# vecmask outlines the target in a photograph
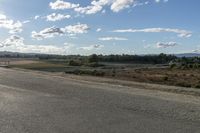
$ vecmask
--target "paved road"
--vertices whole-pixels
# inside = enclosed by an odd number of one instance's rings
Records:
[[[200,133],[200,99],[195,97],[162,92],[138,89],[106,84],[93,83],[62,78],[63,77],[50,76],[46,74],[41,74],[37,73],[12,70],[0,68],[0,133]]]

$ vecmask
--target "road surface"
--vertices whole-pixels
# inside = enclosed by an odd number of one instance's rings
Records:
[[[172,94],[164,92],[125,87],[117,85],[105,84],[81,81],[45,74],[0,68],[0,133],[200,133],[200,99],[196,97],[177,94]]]

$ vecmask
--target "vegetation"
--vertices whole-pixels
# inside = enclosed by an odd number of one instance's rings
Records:
[[[177,58],[173,60],[170,62],[170,66],[171,68],[186,69],[200,69],[200,57],[191,57],[189,58],[183,57],[181,58]]]
[[[172,55],[161,54],[157,55],[146,55],[142,56],[134,55],[98,55],[94,54],[89,56],[71,55],[67,56],[53,55],[29,55],[33,60],[34,58],[34,63],[24,64],[12,64],[12,60],[10,67],[15,67],[35,70],[53,72],[63,72],[67,74],[83,75],[100,76],[125,80],[143,82],[162,84],[172,85],[186,87],[200,88],[200,57],[193,57],[187,58],[185,57],[179,58]],[[22,55],[16,55],[15,58],[22,58]],[[25,58],[27,61],[31,58]]]

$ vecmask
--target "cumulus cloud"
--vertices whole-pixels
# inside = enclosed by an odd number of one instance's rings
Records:
[[[72,17],[70,15],[66,15],[53,13],[51,14],[46,16],[47,21],[57,21],[70,18]]]
[[[42,16],[37,15],[33,18],[36,20],[40,18]]]
[[[6,47],[14,45],[18,46],[23,44],[24,40],[25,39],[16,35],[13,35],[11,36],[0,43],[0,47]]]
[[[50,2],[49,6],[52,7],[50,8],[56,10],[61,9],[59,10],[68,9],[75,9],[73,10],[79,13],[86,14],[94,14],[103,10],[104,12],[103,8],[106,6],[110,6],[110,9],[114,12],[118,12],[126,8],[128,8],[132,6],[136,0],[92,0],[90,4],[91,5],[84,6],[80,6],[80,4],[75,4],[70,2],[66,2],[61,0],[58,0],[54,2]]]
[[[113,2],[111,6],[111,10],[114,12],[118,12],[126,8],[128,8],[133,4],[134,0],[115,0],[115,2]]]
[[[79,13],[86,14],[94,14],[102,10],[102,6],[96,6],[92,5],[94,6],[80,7],[74,9],[74,10]]]
[[[195,53],[200,53],[200,49],[196,49],[194,50],[191,51]]]
[[[75,4],[68,2],[66,2],[61,0],[57,0],[54,2],[50,2],[49,7],[50,5],[51,9],[57,10],[60,9],[60,10],[67,9],[71,9],[79,7],[79,4]]]
[[[77,48],[80,50],[88,50],[86,51],[96,50],[100,49],[104,47],[104,45],[101,45],[97,44],[95,45],[91,45],[89,46]]]
[[[156,3],[164,2],[165,3],[169,1],[170,0],[155,0]]]
[[[6,15],[2,14],[0,14],[0,28],[3,28],[8,29],[10,34],[13,34],[18,33],[22,31],[22,27],[23,25],[20,21],[16,21],[16,23],[14,20],[10,19],[8,19]]]
[[[181,37],[188,38],[192,36],[192,32],[185,30],[178,29],[164,28],[148,28],[144,29],[125,29],[115,30],[112,32],[124,33],[128,32],[133,33],[138,32],[153,33],[168,32],[174,33],[178,34],[178,37]]]
[[[45,38],[50,38],[55,36],[56,35],[63,35],[64,33],[60,28],[54,27],[49,27],[51,28],[47,28],[39,32],[33,31],[32,32],[32,38],[39,40],[41,40]]]
[[[32,21],[28,20],[26,20],[21,23],[25,24],[30,23]]]
[[[159,42],[155,45],[157,45],[157,48],[164,48],[173,47],[179,45],[175,42],[167,42],[165,43]]]
[[[118,12],[126,8],[128,8],[136,1],[134,0],[103,0],[95,1],[96,0],[92,1],[90,5],[85,7],[78,7],[74,9],[77,12],[85,14],[94,14],[98,12],[103,11],[101,10],[105,7],[103,6],[110,6],[110,9],[114,12]]]
[[[111,40],[118,41],[124,41],[129,40],[127,38],[119,37],[102,37],[100,38],[99,39],[99,40],[104,41],[113,41]]]
[[[89,29],[89,26],[86,24],[81,24],[79,23],[75,25],[69,25],[63,28],[54,27],[46,28],[43,30],[39,32],[33,31],[32,32],[32,38],[39,40],[43,40],[42,39],[55,37],[57,35],[61,35],[59,36],[67,34],[69,36],[75,36],[76,34],[80,34],[87,33]]]
[[[97,31],[95,32],[98,32],[103,31],[101,30],[103,29],[99,28],[95,30]]]
[[[50,2],[49,6],[52,7],[50,8],[55,10],[62,9],[73,9],[75,12],[83,14],[95,14],[99,12],[105,13],[105,9],[106,7],[110,7],[110,10],[114,12],[118,12],[123,10],[127,8],[138,6],[146,5],[149,4],[149,1],[143,2],[139,2],[136,0],[92,0],[89,5],[84,6],[80,6],[80,4],[75,4],[70,2],[66,2],[61,0],[58,0],[54,2]],[[160,1],[167,2],[169,1],[167,0],[155,0],[155,2],[160,3]]]
[[[0,43],[0,50],[17,52],[30,53],[37,53],[54,54],[66,54],[70,53],[70,50],[74,45],[66,43],[62,46],[46,45],[26,45],[24,42],[24,38],[23,38],[19,36],[13,35],[1,42]]]
[[[69,25],[61,29],[66,33],[73,34],[80,34],[87,33],[89,29],[89,26],[86,24],[81,24],[79,23],[75,25]]]

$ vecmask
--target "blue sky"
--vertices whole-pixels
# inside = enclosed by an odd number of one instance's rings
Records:
[[[0,0],[0,51],[16,51],[14,52],[61,54],[82,54],[87,55],[95,53],[100,54],[157,54],[162,52],[167,53],[177,53],[200,52],[200,31],[199,27],[200,21],[199,10],[200,0],[116,0],[45,0]]]

